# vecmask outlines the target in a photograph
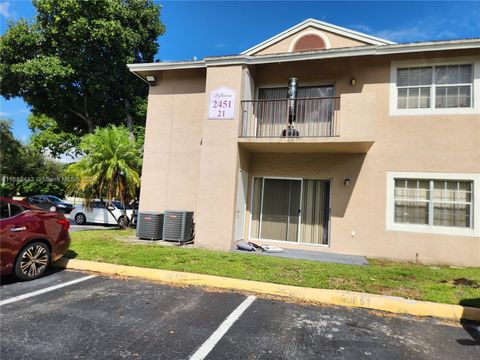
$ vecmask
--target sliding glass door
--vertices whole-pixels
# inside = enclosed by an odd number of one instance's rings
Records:
[[[303,187],[300,231],[299,238],[302,243],[317,244],[328,245],[328,226],[330,215],[329,211],[330,182],[328,181],[305,179],[303,182]]]
[[[329,198],[329,181],[304,179],[255,178],[254,178],[252,198],[252,208],[251,237],[261,239],[316,244],[328,244]]]
[[[274,240],[287,241],[297,241],[300,206],[301,180],[264,179],[263,204],[261,216],[262,217],[260,234],[261,238]]]

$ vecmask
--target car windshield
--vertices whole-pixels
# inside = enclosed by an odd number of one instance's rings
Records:
[[[49,196],[46,196],[50,201],[55,202],[63,202],[63,200],[55,196],[47,195]]]

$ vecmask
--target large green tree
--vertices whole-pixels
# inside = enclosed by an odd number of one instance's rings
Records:
[[[47,194],[56,195],[61,197],[65,194],[66,188],[66,181],[64,173],[64,169],[65,165],[48,158],[44,155],[40,153],[29,144],[24,144],[14,138],[11,128],[11,121],[6,119],[0,119],[0,172],[1,178],[0,191],[0,195],[5,196],[13,196],[17,195],[26,196],[37,194]]]
[[[38,13],[31,24],[24,19],[10,25],[0,40],[0,80],[2,84],[0,94],[6,98],[21,97],[31,106],[35,118],[31,125],[33,130],[43,131],[49,119],[53,119],[56,124],[47,124],[49,129],[55,128],[55,136],[37,137],[37,142],[52,147],[65,145],[69,141],[68,132],[77,136],[93,132],[95,128],[115,124],[125,124],[132,135],[134,125],[144,125],[145,105],[148,87],[128,71],[127,63],[153,62],[158,48],[157,39],[165,31],[160,19],[160,7],[150,0],[35,0],[34,5]]]
[[[19,161],[19,155],[22,151],[22,143],[14,138],[12,131],[12,120],[6,119],[0,119],[0,172],[1,176],[20,176],[16,173],[21,173],[23,169],[23,165]]]
[[[73,158],[81,154],[80,150],[78,146],[81,140],[81,137],[73,133],[61,130],[54,119],[42,114],[30,114],[28,118],[28,125],[32,132],[30,139],[30,143],[33,148],[41,152],[45,149],[48,149],[49,156],[56,157],[63,155],[61,154],[69,155]]]

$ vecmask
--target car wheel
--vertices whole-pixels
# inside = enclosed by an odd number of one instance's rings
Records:
[[[50,205],[49,211],[52,212],[56,212],[57,211],[56,207],[52,205],[51,207]]]
[[[78,213],[77,215],[76,213],[75,220],[76,224],[80,225],[84,225],[86,222],[86,218],[84,214],[82,213]]]
[[[118,224],[120,227],[124,227],[128,225],[128,221],[129,220],[125,221],[125,217],[123,216],[121,216],[118,220]]]
[[[20,252],[15,263],[14,272],[17,278],[24,280],[32,280],[41,276],[45,271],[50,262],[50,250],[43,242],[34,242],[29,244],[24,248]]]

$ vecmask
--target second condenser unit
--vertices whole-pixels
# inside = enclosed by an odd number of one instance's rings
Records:
[[[144,212],[139,212],[136,229],[136,236],[141,239],[154,240],[158,240],[162,239],[164,220],[164,213]]]
[[[183,243],[193,240],[194,236],[194,232],[193,211],[165,211],[164,215],[163,232],[163,240],[173,241],[177,241]]]

